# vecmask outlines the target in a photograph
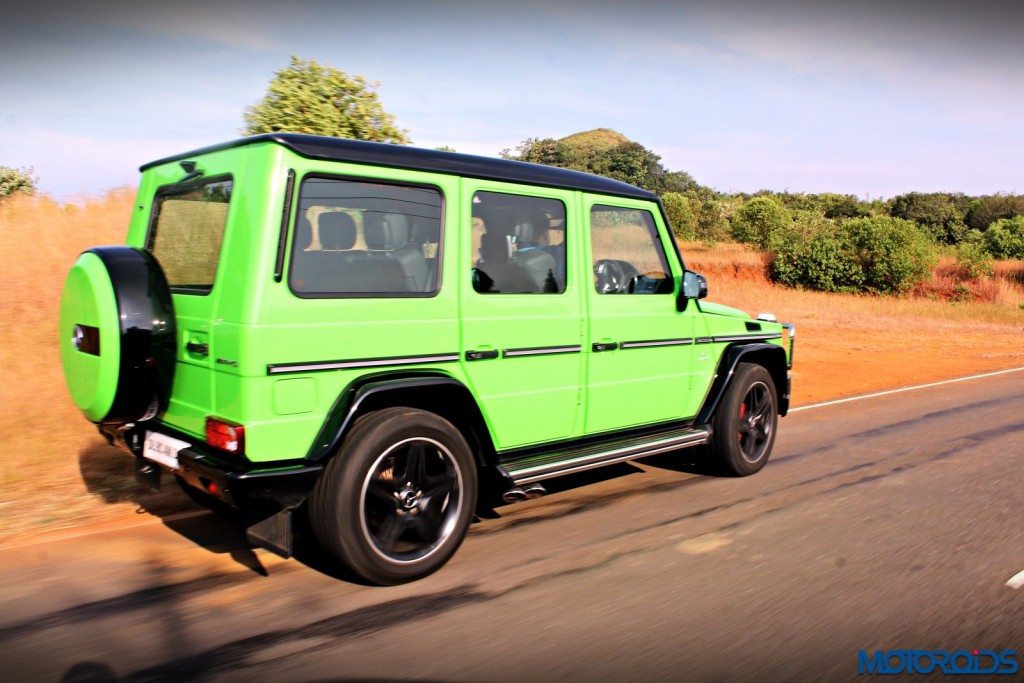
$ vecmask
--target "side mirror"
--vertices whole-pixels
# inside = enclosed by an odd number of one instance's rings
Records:
[[[702,299],[708,296],[708,284],[705,277],[692,271],[686,270],[683,277],[682,295],[688,299]]]
[[[676,304],[678,311],[685,311],[691,299],[701,299],[706,297],[708,293],[708,288],[707,281],[705,277],[692,271],[685,270],[682,280],[682,286],[679,293]]]

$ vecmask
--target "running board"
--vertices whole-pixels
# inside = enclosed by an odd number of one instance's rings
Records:
[[[581,448],[563,450],[528,456],[503,462],[500,469],[518,486],[636,458],[663,453],[706,443],[711,436],[708,428],[696,427],[682,430],[674,430],[592,445]]]

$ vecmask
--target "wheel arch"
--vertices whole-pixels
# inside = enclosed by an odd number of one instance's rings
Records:
[[[779,401],[778,414],[784,417],[788,412],[790,397],[790,385],[785,350],[778,345],[765,343],[735,344],[726,348],[719,363],[712,385],[696,419],[696,424],[708,424],[732,380],[738,364],[744,362],[759,364],[767,369],[773,380]]]
[[[402,406],[422,409],[436,414],[448,420],[464,435],[479,466],[489,466],[496,463],[495,449],[484,418],[470,390],[456,378],[440,372],[377,373],[362,377],[349,384],[341,393],[331,409],[307,456],[307,460],[319,463],[327,462],[336,452],[357,418],[369,412],[385,408]]]

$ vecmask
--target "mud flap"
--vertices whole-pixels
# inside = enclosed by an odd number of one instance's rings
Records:
[[[252,545],[262,547],[286,559],[292,557],[293,547],[292,508],[270,507],[253,509],[247,511],[246,526],[246,539]]]

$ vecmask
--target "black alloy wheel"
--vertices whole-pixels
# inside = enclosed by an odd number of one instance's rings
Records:
[[[774,432],[774,401],[768,385],[762,381],[756,381],[749,388],[739,407],[738,418],[738,439],[742,456],[748,463],[758,463],[765,455],[766,450],[771,443]]]
[[[443,566],[462,543],[475,510],[477,493],[477,467],[467,441],[454,425],[434,413],[406,407],[393,407],[372,412],[360,417],[346,436],[339,452],[331,459],[309,497],[310,523],[320,544],[361,577],[375,584],[390,585],[420,579]]]
[[[361,522],[362,530],[376,552],[389,561],[403,563],[416,562],[437,551],[450,536],[456,525],[463,489],[462,474],[449,450],[437,440],[424,437],[413,437],[398,442],[383,452],[368,472],[361,491],[362,509]]]
[[[715,463],[724,473],[734,476],[745,476],[756,473],[765,466],[771,454],[777,429],[778,415],[778,403],[776,387],[767,369],[759,364],[741,362],[737,366],[730,383],[711,421],[712,434],[707,448]]]

